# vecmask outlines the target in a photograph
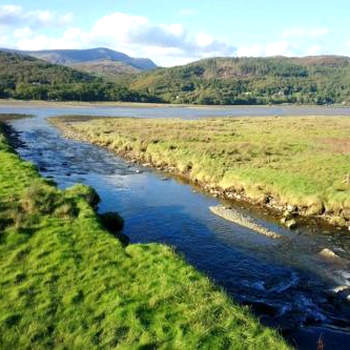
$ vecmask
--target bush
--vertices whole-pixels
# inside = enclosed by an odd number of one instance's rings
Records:
[[[66,196],[71,197],[77,197],[82,198],[87,201],[90,206],[94,209],[96,210],[100,201],[100,198],[97,192],[92,187],[81,184],[77,184],[70,188],[65,191],[66,192]]]
[[[99,215],[102,225],[105,229],[117,237],[121,242],[125,246],[129,244],[129,237],[122,233],[121,232],[124,226],[124,221],[123,219],[118,213],[114,212],[108,212]]]

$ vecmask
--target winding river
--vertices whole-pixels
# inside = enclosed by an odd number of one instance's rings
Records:
[[[348,349],[350,345],[350,303],[342,293],[331,293],[332,287],[350,286],[350,271],[348,265],[325,259],[318,254],[324,248],[330,249],[350,261],[350,235],[336,230],[318,230],[305,228],[294,232],[282,228],[264,215],[241,208],[237,209],[254,216],[261,225],[290,238],[282,241],[270,239],[248,229],[224,220],[210,213],[208,207],[218,205],[220,201],[204,194],[194,187],[155,171],[128,163],[108,151],[86,143],[64,139],[57,130],[47,123],[46,117],[62,115],[93,115],[149,117],[176,117],[190,119],[208,116],[291,115],[320,114],[327,115],[350,115],[350,108],[276,107],[229,107],[207,108],[161,107],[156,108],[134,107],[53,107],[25,104],[0,106],[0,113],[22,113],[35,115],[34,117],[12,121],[12,125],[23,143],[16,148],[21,157],[36,164],[42,175],[52,179],[63,189],[78,182],[93,186],[101,196],[100,212],[117,211],[125,218],[126,224],[124,231],[133,242],[159,242],[174,246],[177,251],[185,256],[186,260],[221,285],[236,301],[250,306],[264,324],[279,328],[292,344],[301,349],[316,349],[316,344],[321,336],[327,349]]]

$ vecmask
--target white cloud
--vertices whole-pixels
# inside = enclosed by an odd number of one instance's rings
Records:
[[[265,56],[292,56],[293,54],[291,46],[287,41],[283,40],[283,41],[274,42],[270,44],[267,45],[265,51]]]
[[[37,34],[32,32],[26,31],[26,27],[22,29],[18,30],[17,40],[16,44],[16,48],[24,50],[32,50],[55,49],[74,49],[88,47],[90,43],[90,39],[89,36],[78,28],[70,28],[64,31],[60,37],[54,38],[47,36],[43,34]]]
[[[47,10],[36,10],[26,11],[23,7],[15,5],[0,5],[0,24],[2,27],[6,27],[10,28],[20,26],[26,26],[32,28],[44,27],[53,26],[63,26],[68,25],[73,21],[73,16],[71,13],[59,14],[55,12]]]
[[[240,47],[237,48],[237,56],[259,57],[260,56],[312,56],[321,54],[324,50],[324,37],[331,32],[326,28],[319,27],[311,28],[300,28],[295,27],[284,30],[280,35],[280,39],[273,42],[268,42],[263,44],[259,43]]]
[[[0,9],[0,14],[6,15],[6,22],[8,27],[7,36],[7,43],[12,47],[27,50],[82,48],[103,46],[123,52],[136,57],[149,57],[155,60],[158,64],[167,66],[182,63],[186,63],[199,58],[211,56],[231,56],[235,54],[235,47],[224,42],[217,40],[207,33],[194,33],[189,31],[181,24],[153,24],[146,16],[135,16],[119,12],[115,12],[98,19],[90,29],[84,31],[78,28],[68,27],[57,36],[52,36],[45,34],[38,27],[39,21],[42,26],[48,26],[53,23],[68,23],[71,19],[70,13],[59,17],[48,11],[35,11],[35,21],[22,21],[19,27],[19,18],[27,18],[22,7],[11,7],[5,9],[3,5]],[[17,21],[17,26],[13,23]]]
[[[265,50],[264,46],[259,44],[257,44],[250,46],[238,47],[237,52],[237,56],[242,57],[255,57],[264,56],[265,54]]]
[[[13,24],[17,21],[18,17],[22,15],[22,9],[20,6],[8,5],[2,5],[4,6],[0,6],[0,21],[1,25],[9,24]]]
[[[266,44],[267,45],[256,44],[249,46],[242,47],[238,47],[237,52],[237,56],[244,57],[242,56],[248,57],[271,56],[293,56],[293,46],[285,40],[281,40],[283,41],[279,41]]]
[[[204,33],[198,33],[196,37],[196,42],[199,47],[206,47],[212,45],[214,41],[213,37]]]
[[[102,41],[112,48],[126,50],[126,52],[135,56],[149,56],[162,65],[172,65],[180,62],[188,62],[193,59],[196,59],[210,55],[214,56],[219,55],[231,56],[235,54],[235,48],[223,41],[216,40],[211,36],[205,33],[191,33],[180,24],[173,24],[169,25],[163,24],[158,25],[151,23],[148,18],[141,16],[132,16],[122,13],[115,13],[101,18],[94,26],[89,34],[95,44]]]
[[[182,24],[173,24],[166,27],[171,33],[178,36],[182,36],[185,35],[185,30]]]
[[[71,25],[69,24],[73,23],[74,17],[73,13],[69,12],[70,13],[67,13],[63,15],[59,16],[59,23],[62,25]]]
[[[315,56],[320,54],[321,52],[321,48],[322,50],[321,46],[318,45],[315,45],[311,46],[311,47],[307,49],[306,54],[308,56]]]
[[[22,27],[24,28],[19,28],[15,30],[14,30],[13,34],[14,38],[19,39],[19,40],[22,39],[27,38],[32,36],[33,34],[32,30],[28,27]]]

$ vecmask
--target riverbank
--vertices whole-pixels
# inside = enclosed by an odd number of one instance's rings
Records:
[[[128,107],[141,108],[148,107],[152,108],[161,107],[169,107],[174,106],[178,107],[180,105],[175,105],[156,103],[127,102],[96,102],[74,101],[56,101],[34,100],[27,100],[5,99],[0,99],[0,106],[26,106],[30,105],[36,107],[78,107],[76,108],[83,107]]]
[[[194,121],[117,118],[66,117],[51,119],[54,124],[61,129],[66,136],[103,146],[132,161],[136,161],[186,178],[212,194],[227,199],[241,200],[268,207],[280,214],[282,221],[286,222],[296,217],[310,217],[326,221],[341,228],[347,228],[350,224],[350,123],[350,117],[279,117],[219,118]]]
[[[247,308],[237,306],[205,277],[190,266],[171,249],[160,244],[134,244],[126,246],[115,237],[117,232],[106,231],[110,226],[95,213],[97,198],[93,190],[80,184],[64,191],[58,190],[51,182],[41,178],[33,165],[22,161],[9,145],[5,133],[9,131],[2,126],[0,133],[0,260],[1,272],[0,276],[1,290],[0,345],[1,349],[28,348],[44,349],[51,347],[82,348],[86,349],[137,348],[145,347],[170,348],[227,348],[282,349],[288,347],[276,332],[260,325]]]
[[[324,106],[325,105],[301,104],[287,104],[289,103],[270,105],[209,105],[187,104],[175,103],[177,104],[161,103],[156,103],[128,102],[114,101],[116,102],[107,101],[103,102],[69,101],[56,101],[34,100],[0,99],[0,106],[7,106],[26,107],[30,106],[37,107],[56,107],[60,108],[69,107],[109,107],[142,108],[183,108],[205,110],[210,110],[214,109],[223,110],[228,108],[235,109],[248,108],[254,110],[254,109],[258,110],[262,108],[292,108],[297,110],[300,109],[301,111],[306,108],[315,110],[315,112],[333,108],[341,110],[349,110],[350,105],[336,104]]]

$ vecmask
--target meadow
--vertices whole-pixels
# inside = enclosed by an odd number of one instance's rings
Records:
[[[68,117],[56,118],[51,121],[62,130],[66,136],[90,142],[106,147],[123,156],[168,171],[174,172],[191,180],[209,191],[221,193],[230,198],[243,198],[252,202],[267,205],[282,211],[289,208],[301,216],[321,217],[336,225],[343,226],[350,226],[350,117],[256,117],[234,118],[211,118],[192,121],[161,119]]]
[[[8,143],[6,126],[0,124],[0,349],[176,349],[287,349],[288,346],[276,331],[262,326],[247,307],[238,306],[206,277],[189,265],[169,247],[157,244],[127,244],[119,239],[123,221],[115,214],[101,216],[97,214],[98,196],[94,190],[80,184],[64,191],[57,189],[51,181],[41,178],[35,166],[21,160]]]

